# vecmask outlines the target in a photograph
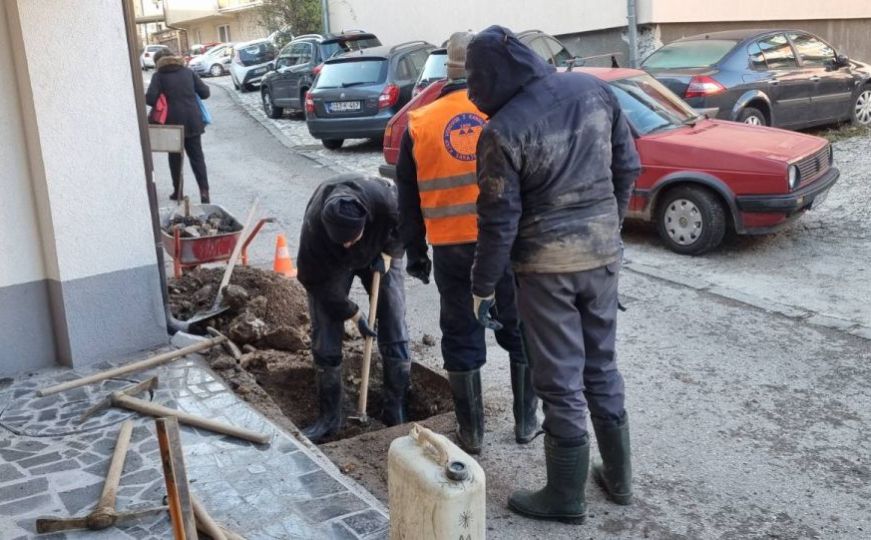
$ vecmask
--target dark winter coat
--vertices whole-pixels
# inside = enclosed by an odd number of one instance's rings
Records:
[[[384,179],[356,174],[344,174],[325,181],[316,189],[306,208],[297,258],[298,279],[310,295],[320,302],[330,316],[343,320],[350,318],[356,313],[359,306],[348,298],[348,284],[353,271],[368,268],[383,251],[395,259],[403,257],[403,250],[398,233],[398,213],[396,187]],[[348,249],[330,240],[321,218],[322,210],[331,196],[350,196],[356,199],[367,211],[367,219],[361,239]]]
[[[479,238],[473,274],[473,292],[482,297],[492,293],[509,260],[517,273],[564,273],[594,269],[616,261],[620,258],[620,228],[640,165],[631,132],[615,97],[606,84],[587,74],[557,72],[504,28],[493,26],[478,34],[469,45],[466,63],[471,100],[490,118],[479,139],[477,150],[477,171],[480,193],[477,203]]]
[[[157,62],[157,72],[153,75],[146,94],[146,103],[153,107],[157,102],[159,96],[162,92],[166,97],[168,107],[166,125],[183,125],[185,137],[191,137],[201,135],[205,130],[200,109],[195,97],[198,96],[205,101],[210,95],[210,89],[199,77],[196,73],[184,66],[184,61],[181,57],[171,56],[164,56]]]

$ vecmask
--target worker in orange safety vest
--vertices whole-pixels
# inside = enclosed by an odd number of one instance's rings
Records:
[[[396,171],[400,218],[399,231],[407,253],[407,272],[427,284],[432,268],[440,296],[441,347],[444,365],[449,376],[457,421],[457,437],[461,447],[471,454],[480,453],[484,434],[484,414],[480,370],[486,360],[485,328],[479,324],[472,311],[471,272],[478,235],[476,205],[479,190],[476,174],[476,149],[478,138],[487,119],[468,98],[464,67],[466,46],[473,37],[472,33],[460,32],[452,35],[447,44],[447,84],[436,101],[409,113],[409,127],[402,139]],[[518,443],[527,444],[540,432],[536,413],[538,402],[532,387],[529,369],[522,344],[515,301],[514,278],[510,267],[506,267],[495,293],[492,324],[497,342],[509,353],[514,401],[515,438]],[[433,246],[433,259],[429,260],[427,242]]]

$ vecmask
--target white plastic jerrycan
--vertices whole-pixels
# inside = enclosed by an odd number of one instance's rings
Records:
[[[409,435],[395,439],[390,446],[388,456],[388,480],[390,515],[390,540],[484,540],[486,531],[485,482],[484,471],[476,461],[445,437],[414,423]]]

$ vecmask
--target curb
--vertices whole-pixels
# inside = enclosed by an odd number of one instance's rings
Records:
[[[636,274],[645,276],[713,295],[725,299],[740,303],[769,313],[778,315],[818,327],[834,330],[871,341],[871,327],[865,325],[860,322],[833,316],[827,315],[761,298],[691,277],[681,276],[670,273],[660,268],[627,260],[624,264],[623,268]]]

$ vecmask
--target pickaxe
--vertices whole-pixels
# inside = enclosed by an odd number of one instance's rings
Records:
[[[223,434],[232,436],[259,444],[265,444],[270,441],[271,435],[253,431],[208,419],[144,400],[133,396],[138,393],[155,388],[157,384],[157,376],[127,387],[110,394],[82,414],[80,418],[80,423],[95,413],[113,406],[127,409],[157,418],[172,416],[176,417],[180,423]]]
[[[41,518],[36,520],[36,529],[38,533],[48,533],[76,529],[102,530],[115,525],[120,525],[147,515],[167,511],[167,507],[163,506],[128,512],[118,512],[115,507],[117,492],[132,433],[133,425],[132,421],[128,420],[122,424],[101,495],[96,507],[87,516],[68,518]]]

